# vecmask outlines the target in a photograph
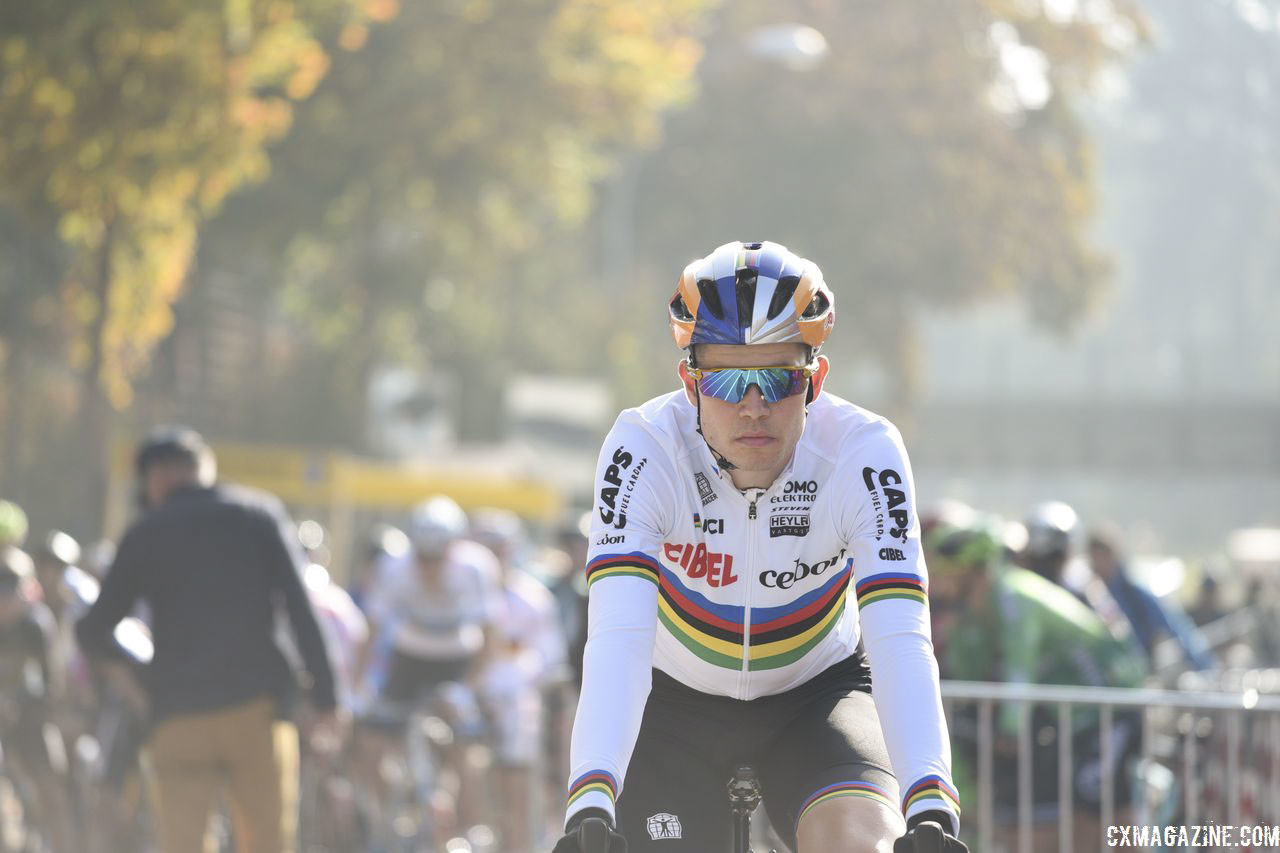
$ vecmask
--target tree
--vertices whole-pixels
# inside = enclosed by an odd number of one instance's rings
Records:
[[[231,270],[304,339],[300,357],[315,383],[287,383],[292,391],[314,388],[291,425],[292,435],[321,440],[360,440],[366,390],[372,369],[388,359],[444,367],[458,376],[470,436],[490,435],[502,373],[517,366],[561,366],[577,354],[563,333],[576,325],[585,338],[591,335],[592,282],[565,279],[577,271],[571,234],[592,207],[594,185],[623,151],[656,137],[660,112],[686,96],[700,50],[697,34],[708,0],[535,0],[518,4],[461,3],[404,4],[394,25],[349,31],[333,70],[301,110],[292,133],[274,150],[272,179],[233,199],[205,233],[199,267],[207,272]]]
[[[958,306],[995,294],[1021,294],[1044,323],[1063,330],[1081,315],[1105,279],[1107,264],[1087,238],[1094,197],[1092,155],[1076,109],[1095,71],[1117,56],[1118,47],[1103,39],[1106,25],[1140,36],[1140,21],[1128,10],[1114,8],[1106,23],[1078,14],[1050,18],[1042,4],[985,0],[917,4],[791,0],[785,3],[743,2],[728,8],[721,30],[710,43],[701,102],[671,121],[665,149],[645,163],[638,201],[638,255],[664,262],[639,270],[655,303],[671,289],[679,262],[731,239],[775,239],[821,263],[837,295],[838,330],[830,351],[880,362],[890,374],[899,406],[909,400],[913,380],[912,318],[923,305]],[[825,62],[807,73],[791,73],[753,57],[746,46],[758,28],[795,19],[822,31],[832,48]],[[666,334],[655,320],[650,338],[656,345]]]
[[[362,14],[355,0],[153,0],[123,5],[102,0],[54,2],[4,5],[0,18],[0,194],[33,222],[52,222],[66,250],[66,279],[20,284],[27,294],[59,288],[60,305],[73,332],[70,356],[83,375],[81,405],[84,445],[103,451],[108,435],[108,403],[120,407],[130,402],[132,383],[171,324],[170,306],[178,296],[193,253],[198,225],[238,185],[263,178],[267,168],[265,146],[288,130],[294,102],[309,95],[329,64],[316,32]]]

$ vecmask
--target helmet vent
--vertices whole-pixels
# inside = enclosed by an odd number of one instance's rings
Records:
[[[695,318],[684,300],[683,295],[677,292],[671,301],[670,308],[672,315],[681,322],[693,322]]]
[[[738,321],[741,326],[751,326],[753,319],[754,305],[758,281],[758,275],[755,269],[744,269],[738,271],[736,283],[737,313]]]
[[[790,306],[799,282],[799,276],[784,276],[779,279],[768,308],[768,319],[772,320],[777,317]]]
[[[822,291],[818,290],[815,294],[814,298],[801,314],[801,319],[810,319],[822,316],[830,308],[830,301]]]
[[[712,315],[718,319],[724,319],[724,307],[714,281],[710,279],[700,279],[697,284],[703,303]]]

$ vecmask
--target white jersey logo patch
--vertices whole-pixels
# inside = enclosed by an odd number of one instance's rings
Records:
[[[652,840],[671,839],[682,839],[682,827],[677,816],[667,813],[658,813],[647,819],[647,828]]]

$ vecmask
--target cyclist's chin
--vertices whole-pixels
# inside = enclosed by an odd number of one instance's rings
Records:
[[[790,450],[781,440],[775,440],[762,444],[747,444],[737,441],[733,442],[733,452],[726,457],[739,469],[744,472],[777,472],[783,467]]]

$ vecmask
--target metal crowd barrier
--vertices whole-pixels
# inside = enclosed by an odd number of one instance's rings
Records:
[[[1233,826],[1280,823],[1280,695],[1269,695],[1280,683],[1280,675],[1274,672],[1236,678],[1236,692],[1201,692],[942,681],[941,690],[949,721],[963,707],[977,705],[977,801],[962,804],[970,821],[976,812],[977,850],[987,853],[996,849],[995,784],[995,714],[998,703],[1015,703],[1019,709],[1017,752],[1016,851],[1032,853],[1032,707],[1056,708],[1058,783],[1058,846],[1061,851],[1074,851],[1074,762],[1071,721],[1073,712],[1096,711],[1099,717],[1098,745],[1102,768],[1114,766],[1114,719],[1118,709],[1140,709],[1140,759],[1147,768],[1156,754],[1168,765],[1181,785],[1176,822],[1181,825],[1228,824]],[[1117,823],[1117,780],[1112,774],[1102,773],[1100,823],[1104,834],[1097,849],[1107,849],[1106,828]],[[1147,796],[1138,795],[1125,822],[1143,826],[1153,821]]]

